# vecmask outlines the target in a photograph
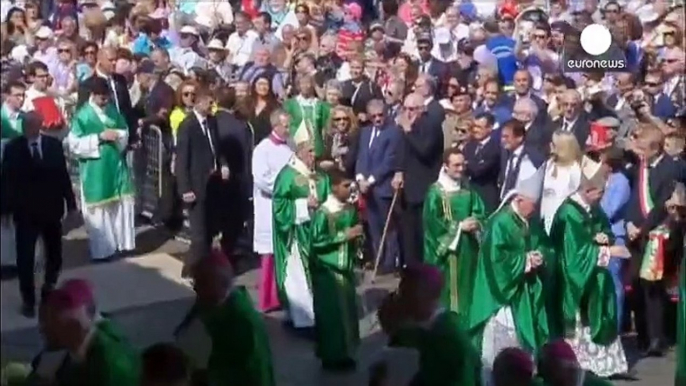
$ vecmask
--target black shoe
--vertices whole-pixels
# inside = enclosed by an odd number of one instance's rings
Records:
[[[665,354],[664,348],[660,340],[656,339],[652,340],[648,348],[645,353],[646,358],[647,357],[663,357]]]
[[[21,309],[21,314],[25,317],[31,319],[35,318],[36,314],[35,306],[27,304],[24,304]]]

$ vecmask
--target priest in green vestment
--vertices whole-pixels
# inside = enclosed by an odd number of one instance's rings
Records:
[[[352,181],[341,171],[336,169],[329,172],[332,184],[331,193],[315,213],[312,220],[312,242],[311,271],[316,330],[316,353],[326,370],[354,370],[356,351],[360,342],[359,325],[357,315],[357,309],[354,268],[363,228],[359,223],[356,208],[348,202],[351,192]]]
[[[194,352],[189,354],[196,369],[205,374],[209,385],[216,386],[274,386],[275,382],[269,338],[262,316],[255,309],[247,289],[242,286],[233,286],[233,273],[228,260],[223,254],[215,251],[196,265],[193,273],[196,302],[176,332],[177,342],[184,349],[184,341],[196,342],[210,340],[205,353]]]
[[[46,307],[54,311],[54,315],[47,321],[52,324],[49,328],[59,332],[54,335],[58,347],[68,351],[68,359],[53,382],[58,386],[137,386],[139,382],[140,360],[138,353],[129,342],[120,335],[111,333],[111,330],[100,328],[97,317],[90,308],[86,298],[71,290],[61,288],[53,291],[49,296]]]
[[[560,308],[556,314],[561,316],[565,336],[574,350],[582,368],[602,377],[625,373],[629,370],[618,333],[616,293],[612,276],[607,267],[612,256],[629,258],[629,252],[622,246],[612,246],[614,240],[609,221],[599,205],[605,186],[607,173],[600,163],[586,159],[582,166],[580,188],[563,202],[553,218],[550,235],[558,259],[556,279],[559,298],[556,303]]]
[[[325,148],[324,140],[325,136],[324,131],[330,120],[330,111],[331,107],[329,104],[318,99],[315,93],[315,81],[313,77],[309,75],[301,75],[296,80],[296,84],[298,88],[298,95],[285,101],[283,107],[290,117],[290,135],[296,143],[304,141],[309,141],[313,144],[316,158],[323,157]]]
[[[84,220],[89,239],[91,258],[95,260],[107,259],[118,252],[132,252],[135,248],[135,208],[134,191],[129,167],[126,160],[126,153],[128,141],[128,131],[125,118],[120,114],[110,98],[110,88],[104,79],[96,77],[92,84],[90,100],[79,107],[71,121],[71,129],[67,140],[72,154],[78,158]]]
[[[273,225],[273,243],[277,286],[281,304],[288,313],[289,319],[295,328],[314,328],[314,313],[310,270],[311,252],[311,219],[314,212],[329,195],[330,189],[328,176],[315,168],[315,158],[313,144],[307,140],[297,143],[296,154],[279,173],[276,178],[272,201]]]
[[[389,337],[391,346],[413,348],[419,352],[419,369],[410,385],[416,386],[481,386],[481,361],[478,353],[473,346],[456,313],[443,307],[440,299],[444,283],[440,270],[436,267],[424,264],[418,264],[403,271],[398,291],[388,296],[379,309],[378,316],[381,327]]]
[[[426,263],[437,266],[441,269],[446,284],[441,297],[443,305],[466,320],[472,298],[472,292],[479,248],[478,233],[485,216],[484,204],[480,196],[472,189],[464,179],[465,157],[456,147],[447,150],[444,156],[444,164],[437,181],[430,187],[424,202],[423,214],[424,234],[424,258]]]
[[[489,219],[483,233],[483,239],[479,253],[473,292],[477,298],[471,303],[468,326],[474,343],[480,351],[484,367],[484,378],[490,379],[494,358],[505,347],[519,347],[533,354],[547,341],[549,332],[542,279],[543,273],[541,268],[550,252],[548,241],[541,222],[534,214],[541,195],[543,179],[543,169],[535,169],[531,164],[521,167],[514,189],[507,193],[501,205]]]

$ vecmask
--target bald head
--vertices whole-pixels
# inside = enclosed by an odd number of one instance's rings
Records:
[[[111,47],[105,47],[100,49],[98,53],[98,69],[106,75],[111,74],[114,70],[116,64],[117,56],[117,52],[115,48]]]

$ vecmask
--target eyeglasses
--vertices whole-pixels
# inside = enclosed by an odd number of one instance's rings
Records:
[[[370,114],[370,117],[373,118],[383,118],[384,114],[382,113],[377,113],[375,114]]]
[[[656,87],[660,86],[660,83],[654,82],[644,82],[645,86],[650,87]]]
[[[677,33],[674,31],[665,31],[663,34],[663,36],[668,37],[672,37]]]
[[[85,52],[84,50],[84,55],[96,55],[96,51],[94,50],[86,50]]]
[[[336,122],[347,121],[349,121],[349,118],[347,117],[335,117],[332,119]]]
[[[185,97],[189,97],[197,95],[194,93],[196,92],[184,92],[181,94]]]
[[[535,33],[534,38],[538,40],[543,40],[547,38],[547,35],[543,34],[536,34]]]
[[[679,60],[678,59],[672,58],[667,58],[669,59],[665,59],[664,62],[669,63],[675,63]]]
[[[304,36],[298,36],[295,38],[299,41],[308,41],[310,37],[302,35]]]
[[[71,50],[67,48],[60,48],[59,50],[58,48],[58,53],[67,53],[71,52]]]

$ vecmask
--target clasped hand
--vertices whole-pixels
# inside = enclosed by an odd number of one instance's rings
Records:
[[[115,130],[111,129],[107,129],[100,133],[99,137],[102,141],[109,142],[114,142],[118,140],[119,138],[119,133]]]
[[[609,244],[609,237],[605,234],[601,232],[595,235],[594,240],[597,244],[601,245],[605,245]]]
[[[470,218],[467,218],[461,222],[461,228],[463,231],[470,232],[477,230],[480,226],[479,222],[473,217],[468,217]]]

